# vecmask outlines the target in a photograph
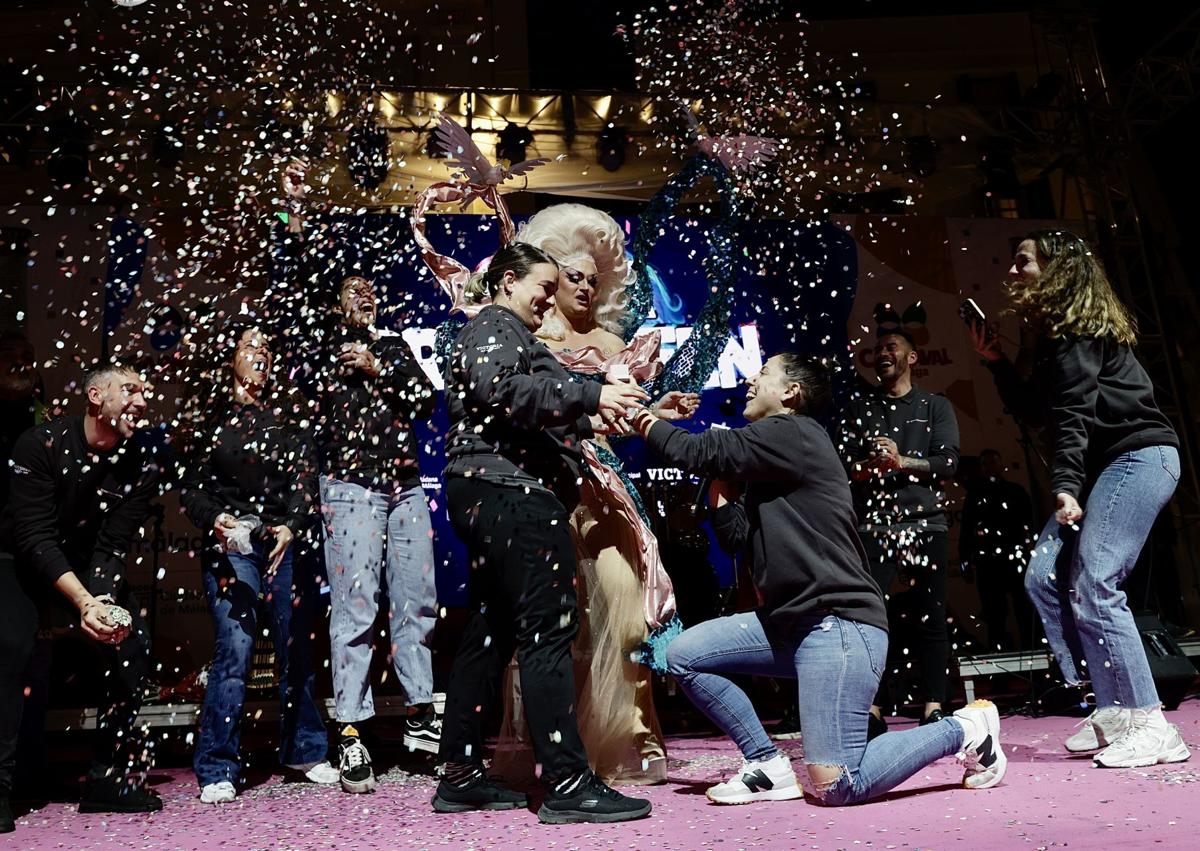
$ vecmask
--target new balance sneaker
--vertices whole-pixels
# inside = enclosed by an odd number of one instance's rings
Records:
[[[439,752],[442,721],[440,717],[436,715],[431,705],[424,711],[411,715],[406,719],[403,743],[410,751],[417,750],[435,754]]]
[[[473,770],[459,773],[457,781],[446,776],[442,778],[431,801],[434,811],[440,813],[457,813],[480,810],[506,810],[528,807],[528,795],[505,788],[486,774],[480,765]]]
[[[1160,707],[1149,710],[1143,709],[1131,709],[1129,727],[1111,744],[1092,759],[1097,767],[1114,768],[1145,767],[1161,763],[1183,762],[1190,758],[1190,751],[1182,739],[1176,727],[1165,720]]]
[[[995,705],[989,700],[977,700],[965,707],[954,712],[952,717],[960,723],[964,730],[964,741],[958,755],[965,763],[963,782],[964,787],[974,789],[995,787],[1003,778],[1007,767],[1007,759],[1001,747],[999,714]]]
[[[589,769],[556,784],[550,788],[538,813],[539,821],[546,824],[589,823],[614,823],[643,818],[651,813],[651,803],[647,800],[628,797],[607,786]]]
[[[1131,711],[1120,707],[1108,707],[1096,710],[1079,724],[1080,729],[1066,739],[1064,746],[1069,752],[1076,753],[1103,748],[1116,741],[1129,728]]]
[[[340,731],[338,745],[339,777],[342,788],[349,793],[360,794],[373,792],[376,786],[369,753],[362,743],[357,730],[353,725],[347,725]]]
[[[749,761],[744,760],[740,772],[729,779],[708,789],[706,793],[709,800],[718,804],[740,804],[758,801],[776,801],[796,799],[803,796],[803,791],[797,781],[789,759],[785,754],[779,753],[767,760]]]
[[[154,791],[141,786],[131,786],[121,778],[109,777],[98,778],[90,777],[85,782],[84,790],[79,803],[79,813],[124,813],[155,812],[161,810],[163,806],[162,800]]]
[[[340,773],[327,761],[300,765],[290,765],[285,767],[302,774],[310,782],[325,785],[330,785],[338,783],[340,779]]]
[[[774,725],[769,734],[774,740],[796,740],[801,738],[801,726],[797,704],[793,703],[789,707],[782,718]]]
[[[220,782],[206,785],[202,788],[200,795],[201,802],[207,804],[221,804],[234,801],[236,797],[236,790],[233,784],[227,781]]]

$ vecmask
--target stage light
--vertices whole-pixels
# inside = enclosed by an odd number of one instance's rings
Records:
[[[89,158],[92,141],[92,132],[90,127],[78,117],[72,115],[54,120],[47,129],[47,135],[50,149],[46,159],[47,174],[55,185],[61,188],[80,183],[87,178],[89,171]]]
[[[597,163],[608,172],[617,172],[625,162],[629,138],[627,131],[623,127],[619,127],[610,123],[600,132],[597,143]]]
[[[511,164],[516,164],[525,160],[527,146],[533,143],[533,134],[528,128],[509,122],[498,134],[498,142],[496,148],[496,155],[498,160],[506,160]]]
[[[182,128],[176,122],[164,118],[156,128],[152,144],[153,155],[156,162],[161,166],[168,169],[177,169],[181,163],[186,150],[186,142],[183,136]]]
[[[928,177],[936,171],[938,144],[932,137],[926,135],[907,138],[901,141],[905,168],[923,178]]]
[[[347,142],[347,153],[350,175],[359,186],[372,191],[379,186],[387,176],[390,166],[390,143],[387,131],[369,119],[354,126],[349,132]]]

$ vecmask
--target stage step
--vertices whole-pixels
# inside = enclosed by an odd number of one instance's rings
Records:
[[[1048,651],[1027,651],[1029,652],[983,654],[966,657],[960,657],[956,660],[959,676],[963,681],[967,703],[975,700],[974,678],[982,676],[991,676],[999,674],[1022,674],[1051,668],[1051,660]],[[1195,637],[1180,640],[1176,642],[1188,657],[1200,657],[1200,638]]]

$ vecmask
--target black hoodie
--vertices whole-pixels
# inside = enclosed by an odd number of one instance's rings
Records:
[[[693,434],[664,422],[655,423],[647,437],[647,446],[670,464],[714,478],[747,483],[744,498],[714,511],[713,525],[723,549],[749,552],[755,586],[761,594],[765,619],[788,635],[794,634],[798,620],[829,614],[888,630],[888,622],[882,594],[870,575],[867,557],[858,534],[850,489],[835,448],[825,430],[811,417],[784,414],[767,417],[740,429],[719,429]]]
[[[582,466],[581,442],[593,435],[588,415],[598,412],[601,384],[592,381],[574,382],[551,351],[508,308],[493,305],[486,307],[460,331],[447,365],[446,396],[451,427],[447,440],[446,476],[476,476],[496,484],[550,490],[565,502],[576,503]]]
[[[0,520],[0,545],[15,556],[20,570],[35,572],[48,587],[72,570],[93,595],[118,594],[130,545],[150,513],[151,500],[159,491],[160,469],[151,449],[137,436],[123,441],[109,451],[94,450],[86,442],[83,416],[68,416],[39,425],[21,434],[12,452],[9,501]]]
[[[373,338],[364,330],[339,324],[327,339],[319,372],[318,386],[320,413],[318,434],[322,473],[372,489],[399,483],[405,488],[420,487],[417,439],[412,430],[412,421],[429,418],[436,404],[434,388],[405,341],[398,334]],[[381,374],[374,378],[359,370],[344,374],[337,362],[343,343],[366,345],[376,359]]]

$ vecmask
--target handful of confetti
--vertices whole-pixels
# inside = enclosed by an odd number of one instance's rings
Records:
[[[118,605],[110,603],[106,607],[105,611],[107,620],[113,625],[122,628],[127,628],[132,626],[132,620],[130,612],[124,608]]]

